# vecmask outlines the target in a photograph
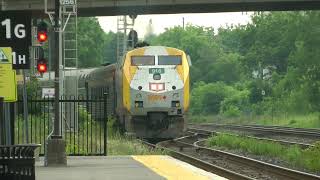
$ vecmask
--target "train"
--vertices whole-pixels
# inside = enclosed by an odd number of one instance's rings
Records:
[[[92,96],[98,96],[108,92],[108,114],[113,114],[118,124],[126,133],[139,138],[154,139],[169,139],[179,137],[186,130],[187,120],[187,114],[189,107],[189,102],[190,74],[189,69],[191,65],[191,61],[188,55],[182,50],[170,47],[160,46],[146,46],[137,48],[127,52],[119,62],[88,70],[80,70],[79,77],[79,87],[85,86],[87,95]]]

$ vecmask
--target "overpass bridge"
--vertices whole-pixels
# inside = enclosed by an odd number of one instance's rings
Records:
[[[283,10],[311,10],[320,9],[320,0],[77,0],[78,6],[78,16],[106,16],[132,14],[164,14],[187,13],[197,13],[220,12],[245,11],[260,11]],[[32,11],[34,15],[41,15],[44,11],[44,0],[0,0],[0,9],[3,11],[9,11],[14,10],[23,11],[25,10]],[[54,4],[54,0],[48,0],[48,6],[53,8]]]

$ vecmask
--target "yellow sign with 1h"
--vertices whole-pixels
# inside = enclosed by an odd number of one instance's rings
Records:
[[[11,47],[0,47],[0,96],[3,97],[5,102],[13,102],[17,101],[17,90],[16,75],[16,71],[12,69],[12,51]]]

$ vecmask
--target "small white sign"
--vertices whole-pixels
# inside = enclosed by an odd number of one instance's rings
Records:
[[[53,88],[42,88],[42,98],[54,98],[55,94],[55,89]]]
[[[63,5],[75,5],[76,4],[76,0],[60,0],[60,4]]]
[[[7,57],[3,51],[4,50],[0,49],[0,63],[9,63],[9,61]]]

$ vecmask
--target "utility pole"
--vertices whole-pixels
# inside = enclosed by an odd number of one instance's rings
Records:
[[[54,62],[55,79],[54,80],[55,95],[54,102],[54,114],[53,131],[51,135],[47,141],[47,146],[45,161],[45,166],[65,166],[67,163],[65,148],[65,144],[66,145],[61,133],[61,128],[59,99],[60,95],[59,91],[60,89],[59,78],[60,62],[61,54],[60,56],[61,51],[60,44],[61,46],[60,39],[61,28],[60,19],[60,0],[55,0],[54,23],[53,31],[51,31],[53,34],[53,38],[54,50],[49,52],[55,52],[51,55]]]

